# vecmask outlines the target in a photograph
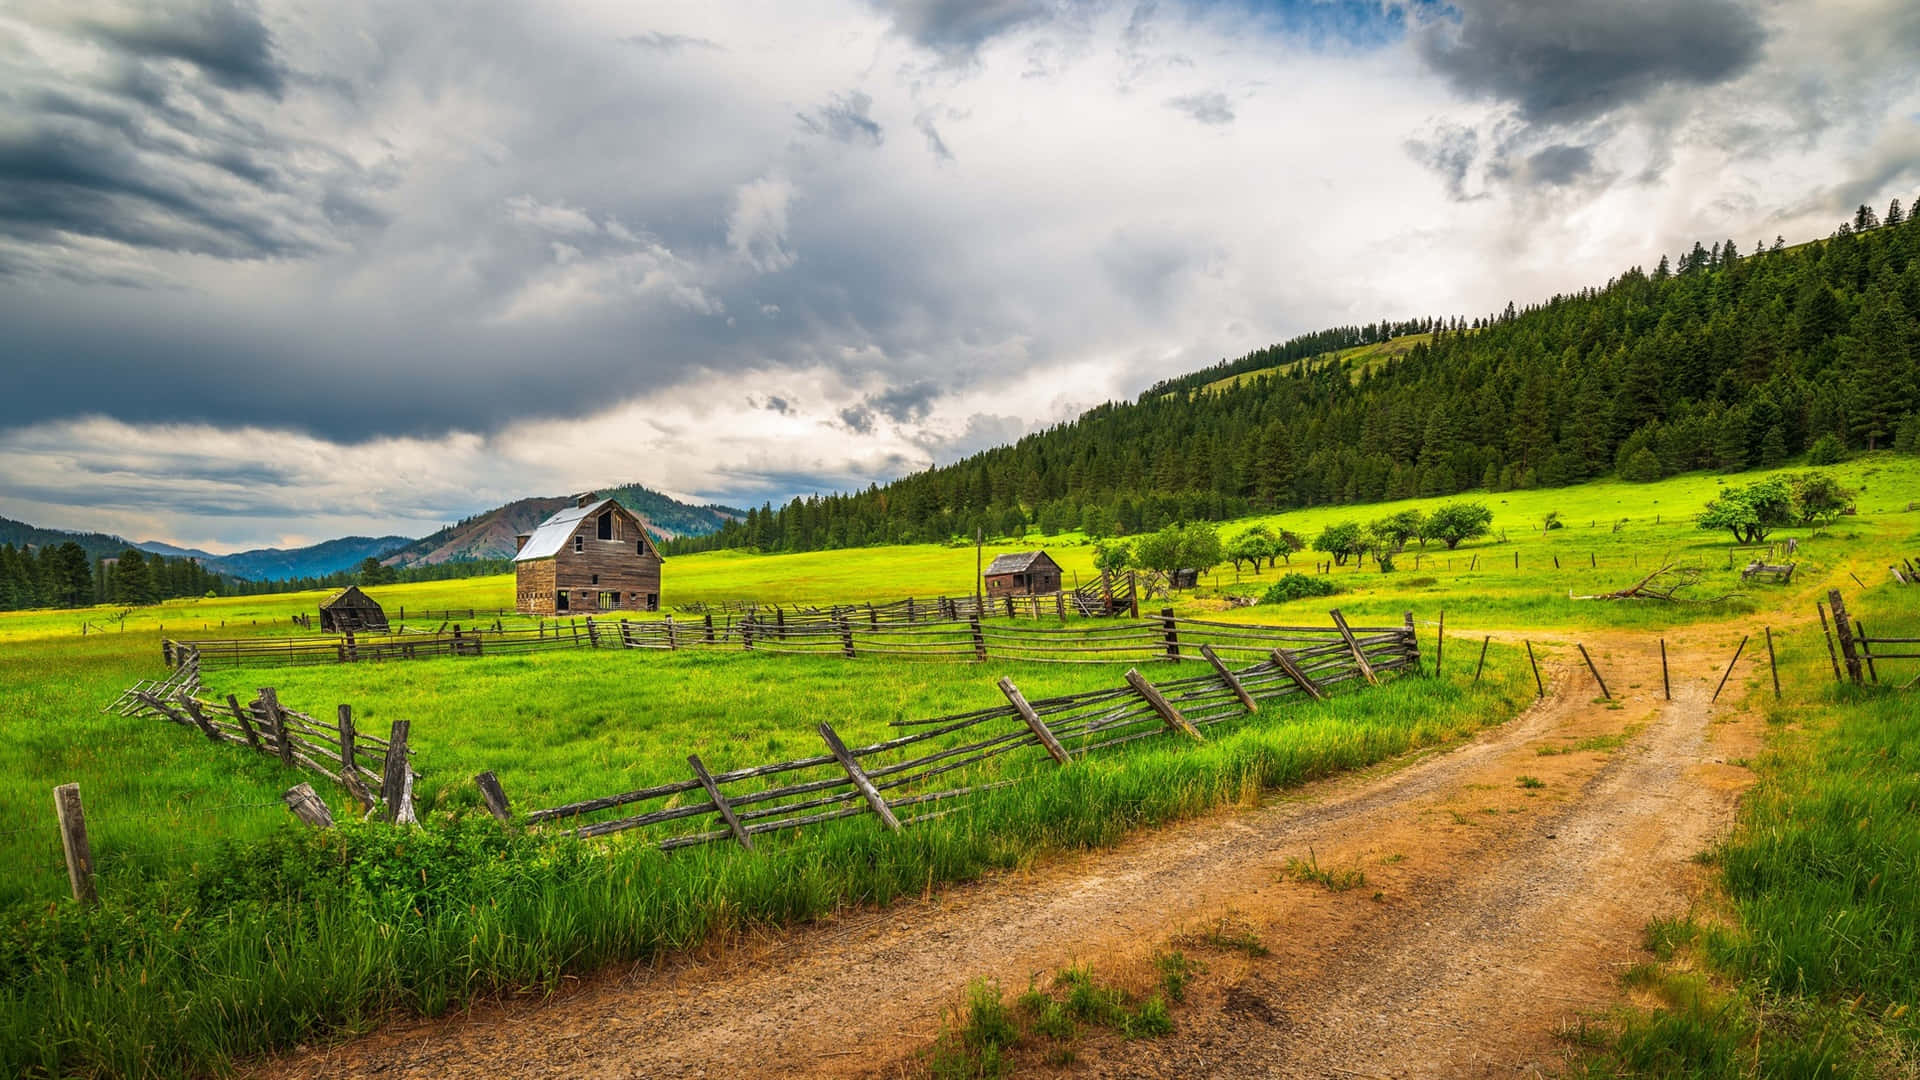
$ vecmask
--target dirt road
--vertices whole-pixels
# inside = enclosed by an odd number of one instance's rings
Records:
[[[1705,876],[1692,859],[1726,829],[1749,774],[1737,763],[1758,746],[1758,723],[1733,704],[1707,702],[1729,650],[1725,629],[1697,628],[1672,638],[1673,701],[1663,701],[1652,638],[1594,633],[1584,638],[1618,700],[1606,703],[1575,655],[1553,663],[1549,696],[1514,720],[1450,751],[1318,785],[1261,808],[1238,808],[1134,838],[1123,846],[731,947],[721,955],[593,980],[557,1003],[492,1005],[453,1019],[404,1023],[345,1046],[272,1062],[265,1075],[626,1077],[908,1075],[969,980],[988,976],[1015,990],[1072,962],[1144,987],[1153,954],[1177,946],[1206,963],[1168,1038],[1130,1042],[1094,1033],[1078,1047],[1071,1075],[1296,1077],[1532,1075],[1559,1062],[1558,1028],[1619,998],[1618,973],[1641,957],[1641,930],[1653,916],[1684,913]],[[1361,872],[1365,883],[1339,892],[1286,873],[1287,860],[1310,855],[1320,866]],[[1210,947],[1193,932],[1226,922],[1265,943],[1266,957]]]

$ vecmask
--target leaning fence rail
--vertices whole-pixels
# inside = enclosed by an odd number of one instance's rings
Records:
[[[870,813],[892,830],[953,812],[939,804],[1014,784],[1038,768],[1057,767],[1106,749],[1162,734],[1201,740],[1205,728],[1255,710],[1260,702],[1295,696],[1323,699],[1329,687],[1381,673],[1417,670],[1421,659],[1412,620],[1390,627],[1349,627],[1336,615],[1336,627],[1256,627],[1169,618],[1146,644],[1164,658],[1170,632],[1183,634],[1180,657],[1208,665],[1207,671],[1154,684],[1130,668],[1120,687],[1028,701],[1009,678],[998,680],[1006,705],[894,723],[904,734],[862,746],[846,747],[828,722],[817,725],[823,754],[714,773],[695,755],[688,757],[689,778],[530,812],[528,824],[568,827],[575,836],[591,837],[651,827],[668,827],[655,843],[664,850],[730,840],[750,849],[759,835]],[[985,771],[977,767],[1011,754],[1025,754],[1027,772]],[[1257,655],[1260,659],[1236,668],[1220,655],[1222,648]],[[807,637],[826,632],[809,627]]]

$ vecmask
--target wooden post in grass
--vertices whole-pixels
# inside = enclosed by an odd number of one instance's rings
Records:
[[[86,830],[79,786],[76,782],[58,786],[54,790],[54,800],[72,894],[76,901],[89,904],[97,902],[92,856]]]
[[[1828,623],[1824,604],[1816,600],[1816,610],[1819,615],[1836,683],[1842,681],[1842,677],[1838,658],[1835,649],[1834,639]]]
[[[1870,647],[1870,640],[1864,629],[1864,625],[1855,618],[1852,623],[1870,680],[1877,684],[1878,680],[1873,658]]]
[[[1200,732],[1136,669],[1130,668],[1124,677],[1129,686],[1144,699],[1162,719],[1170,731],[1180,732],[1197,741],[1205,742]]]
[[[1710,699],[1710,703],[1716,700],[1726,683],[1744,650],[1745,646],[1750,639],[1750,635],[1745,635],[1736,650],[1736,651],[1714,693]]]
[[[1341,612],[1334,608],[1329,614],[1355,661],[1362,675],[1370,685],[1378,685],[1379,679],[1364,655],[1360,645]]]
[[[750,835],[737,817],[731,806],[706,768],[697,755],[689,755],[687,760],[690,768],[738,843],[747,850],[753,850],[753,843]]]
[[[1483,636],[1483,645],[1476,666],[1473,682],[1478,683],[1481,679],[1486,656],[1490,642],[1490,634]]]
[[[1216,672],[1249,713],[1257,710],[1256,702],[1228,666],[1222,661],[1208,644],[1202,644],[1199,650],[1204,658],[1213,666]]]
[[[1180,660],[1180,649],[1177,629],[1174,620],[1174,609],[1166,608],[1161,611],[1160,619],[1164,642],[1166,660]]]
[[[1594,568],[1597,569],[1597,558],[1594,553],[1590,551],[1590,568]]]
[[[1517,571],[1519,567],[1519,553],[1517,549],[1513,552],[1514,560],[1514,567]]]
[[[672,616],[669,614],[664,617],[667,644],[670,651],[677,650],[678,645],[676,632]]]
[[[236,720],[249,747],[256,751],[262,750],[259,737],[245,710],[239,704],[235,696],[230,694],[225,697],[229,708]]]
[[[1604,698],[1611,700],[1611,695],[1602,677],[1583,644],[1576,643],[1576,647],[1579,651],[1600,687]]]
[[[193,722],[210,741],[219,742],[225,741],[222,736],[201,711],[198,702],[191,697],[183,695],[178,700]]]
[[[703,615],[703,619],[704,639],[707,644],[715,644],[715,633],[712,615],[709,611]]]
[[[1525,644],[1531,669],[1536,680],[1537,696],[1544,698],[1544,688],[1535,657],[1529,640]]]
[[[1662,669],[1663,687],[1663,697],[1667,700],[1671,700],[1670,680],[1667,650],[1664,638],[1659,640]]]
[[[1053,734],[1009,677],[1003,677],[998,680],[998,685],[1016,712],[1055,761],[1064,766],[1070,762],[1070,757]]]
[[[490,813],[502,823],[510,823],[511,817],[510,804],[495,774],[491,770],[478,773],[474,779],[477,786]]]
[[[337,727],[340,745],[340,758],[343,780],[352,777],[356,769],[355,758],[355,747],[356,733],[350,705],[340,704],[337,708]]]
[[[1326,693],[1298,664],[1291,654],[1283,648],[1277,646],[1272,649],[1271,656],[1274,663],[1281,668],[1298,687],[1316,701],[1326,701]]]
[[[391,726],[383,768],[381,795],[385,805],[384,817],[389,823],[408,824],[417,823],[412,800],[412,776],[407,745],[410,732],[410,721],[396,719]]]
[[[743,617],[740,624],[743,648],[749,651],[753,649],[753,625],[756,618],[750,614]]]
[[[1444,609],[1439,609],[1438,624],[1436,638],[1435,663],[1434,676],[1440,676],[1442,667],[1444,646]]]
[[[1137,577],[1137,572],[1133,570],[1128,570],[1128,590],[1130,609],[1130,617],[1136,620],[1139,618],[1139,593]]]
[[[816,727],[828,748],[870,807],[890,831],[901,832],[902,826],[870,779],[828,723],[823,721]]]
[[[330,810],[317,794],[309,782],[301,782],[283,793],[282,800],[291,812],[304,823],[315,828],[329,828],[334,822]]]
[[[1770,627],[1764,627],[1765,638],[1774,693],[1777,701],[1781,696],[1781,692],[1777,669],[1777,663]]]
[[[1828,591],[1828,603],[1833,613],[1834,627],[1840,649],[1850,680],[1857,684],[1862,682],[1862,663],[1855,647],[1854,631],[1840,593],[1837,589]]]
[[[850,624],[843,616],[839,622],[839,629],[842,642],[844,657],[848,659],[856,658],[854,639]]]
[[[987,658],[987,649],[981,624],[981,614],[976,611],[969,614],[969,624],[976,662],[984,662]]]
[[[279,759],[284,766],[293,767],[293,747],[287,734],[285,717],[277,700],[277,693],[273,687],[259,688],[260,703],[262,707],[263,718],[274,740]]]

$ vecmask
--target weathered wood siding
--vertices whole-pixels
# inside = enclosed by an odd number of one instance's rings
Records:
[[[582,519],[559,553],[551,558],[516,564],[516,609],[523,613],[543,615],[590,614],[606,611],[658,611],[660,604],[662,558],[637,519],[622,507],[613,507],[612,538],[599,539],[599,514]],[[566,607],[559,606],[560,593],[566,593]]]

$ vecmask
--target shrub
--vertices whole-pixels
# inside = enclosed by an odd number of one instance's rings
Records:
[[[1268,588],[1261,598],[1261,603],[1279,603],[1311,597],[1331,596],[1340,591],[1338,586],[1328,579],[1296,573],[1287,573]]]
[[[1620,469],[1620,478],[1632,482],[1652,482],[1661,479],[1662,471],[1659,459],[1652,450],[1643,447],[1629,458]]]
[[[1819,466],[1835,464],[1844,459],[1844,448],[1839,440],[1830,433],[1822,436],[1813,443],[1808,452],[1808,464]]]

